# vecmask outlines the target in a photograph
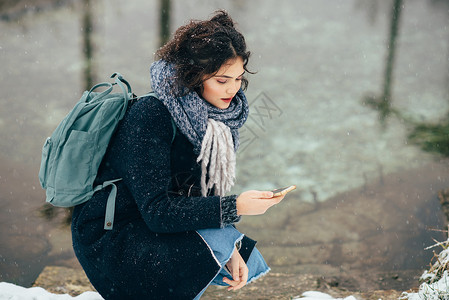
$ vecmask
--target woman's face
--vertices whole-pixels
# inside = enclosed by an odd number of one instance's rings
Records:
[[[243,61],[241,57],[237,57],[237,58],[229,60],[224,64],[221,67],[214,76],[203,81],[203,91],[201,96],[208,102],[218,108],[225,109],[229,107],[231,101],[240,88],[242,81],[242,77],[245,71],[243,65]]]

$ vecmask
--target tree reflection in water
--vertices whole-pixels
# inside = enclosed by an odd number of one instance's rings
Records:
[[[425,151],[437,153],[449,158],[449,112],[445,119],[435,123],[425,123],[417,121],[414,117],[408,116],[400,111],[392,105],[392,98],[391,94],[393,78],[392,74],[394,69],[395,56],[401,13],[403,7],[402,0],[394,0],[391,12],[391,23],[389,35],[389,42],[387,47],[388,51],[385,67],[383,90],[382,95],[373,95],[365,96],[362,102],[367,105],[379,111],[379,118],[382,125],[385,126],[386,119],[391,115],[395,116],[403,122],[406,126],[410,128],[410,132],[407,137],[409,142],[418,145]]]

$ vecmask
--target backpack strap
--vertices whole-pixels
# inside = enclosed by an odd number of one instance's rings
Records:
[[[97,84],[91,88],[86,97],[86,101],[90,102],[94,102],[96,99],[100,99],[107,95],[111,92],[113,88],[113,84],[108,82],[105,82]],[[98,94],[98,95],[91,99],[90,97],[92,92],[98,88],[100,87],[108,87],[104,91]]]
[[[132,94],[132,90],[130,85],[128,81],[124,79],[122,75],[120,73],[116,72],[112,74],[111,77],[112,78],[116,77],[115,79],[115,83],[117,83],[121,88],[124,94]],[[127,92],[124,87],[122,83],[124,83],[127,87]]]
[[[107,200],[106,206],[106,210],[104,228],[106,230],[112,230],[114,218],[115,208],[115,203],[117,192],[117,188],[115,184],[115,182],[122,180],[120,177],[119,179],[117,179],[106,181],[101,185],[96,186],[94,189],[94,193],[112,184],[112,188]]]
[[[112,74],[111,78],[115,78],[115,84],[119,85],[123,93],[124,97],[124,105],[122,109],[122,111],[119,117],[120,121],[124,116],[127,110],[128,105],[130,98],[131,95],[132,97],[132,92],[130,84],[125,80],[121,74],[116,72],[117,73]],[[127,90],[126,91],[124,84],[123,86],[123,82],[127,86]]]
[[[117,85],[121,88],[123,95],[124,103],[119,119],[120,120],[123,118],[126,112],[132,91],[130,84],[125,80],[121,74],[116,72],[117,73],[112,74],[110,78],[116,78],[114,83],[105,82],[97,84],[91,88],[86,97],[86,102],[94,102],[98,99],[101,99],[110,93],[113,89],[113,85]],[[91,93],[96,89],[100,87],[107,87],[107,89],[91,98]],[[126,89],[125,87],[126,84]]]

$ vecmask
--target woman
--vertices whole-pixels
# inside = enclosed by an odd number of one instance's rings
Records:
[[[236,290],[270,270],[255,247],[255,242],[237,231],[233,224],[239,221],[241,216],[263,214],[268,208],[282,200],[269,191],[246,191],[239,195],[225,195],[233,185],[235,173],[235,153],[239,144],[238,130],[244,123],[248,115],[248,104],[242,90],[248,85],[244,75],[249,56],[243,36],[235,29],[232,19],[223,11],[218,11],[209,21],[193,21],[177,30],[172,40],[156,52],[159,59],[151,67],[152,86],[159,98],[144,97],[130,107],[111,141],[97,176],[98,183],[117,178],[123,178],[117,184],[117,191],[114,226],[112,230],[103,230],[106,201],[110,190],[106,189],[97,192],[90,201],[75,207],[73,215],[72,234],[75,253],[94,287],[106,299],[199,299],[209,284],[227,285],[229,290]]]

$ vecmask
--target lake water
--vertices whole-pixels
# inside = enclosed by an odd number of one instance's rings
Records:
[[[394,1],[365,0],[215,1],[178,1],[171,0],[171,31],[192,18],[205,19],[217,8],[225,8],[234,19],[245,36],[252,55],[249,68],[258,73],[249,77],[250,83],[247,96],[251,104],[251,117],[242,131],[242,145],[238,158],[236,193],[249,189],[270,189],[291,184],[298,185],[297,202],[325,201],[343,192],[360,187],[380,177],[396,172],[413,169],[434,161],[435,157],[406,141],[410,124],[391,113],[382,123],[381,112],[364,103],[371,97],[383,98],[387,91],[391,106],[402,115],[420,122],[434,122],[446,117],[449,110],[449,2],[441,0],[405,0],[398,9],[397,32],[392,29]],[[160,40],[159,1],[89,1],[58,1],[38,1],[39,10],[16,8],[0,12],[0,104],[0,225],[0,280],[30,285],[45,265],[71,258],[63,245],[59,254],[49,240],[51,225],[38,217],[36,211],[44,202],[44,193],[39,186],[37,175],[43,142],[77,100],[83,90],[93,82],[104,81],[112,73],[118,71],[130,81],[136,94],[146,93],[150,88],[148,69]],[[86,30],[86,22],[91,22],[90,30]]]

